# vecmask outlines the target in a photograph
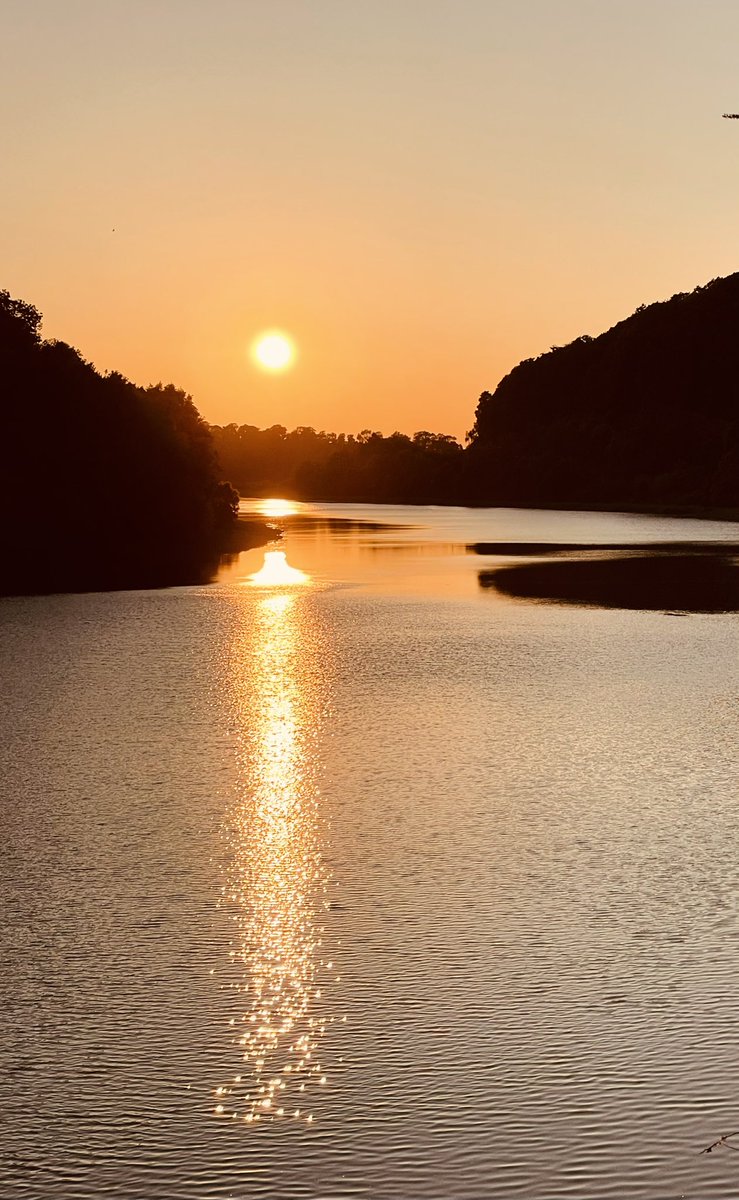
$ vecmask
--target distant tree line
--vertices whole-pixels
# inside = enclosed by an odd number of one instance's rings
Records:
[[[494,390],[481,395],[466,457],[467,500],[477,504],[598,507],[739,508],[739,273],[644,307],[597,338],[585,336],[518,365]]]
[[[210,434],[189,396],[170,384],[139,388],[117,373],[102,375],[71,346],[59,341],[41,341],[41,315],[33,306],[0,291],[0,381],[3,416],[3,469],[0,475],[0,593],[152,586],[207,578],[234,523],[239,496],[222,480]]]
[[[451,436],[420,431],[411,436],[397,432],[387,436],[367,429],[356,435],[318,432],[311,427],[299,427],[289,433],[281,424],[262,430],[251,425],[210,426],[222,471],[242,494],[260,496],[279,495],[293,498],[329,501],[388,503],[456,503],[463,490],[462,474],[465,455],[461,445]]]

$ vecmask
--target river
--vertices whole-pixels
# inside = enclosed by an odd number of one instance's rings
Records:
[[[528,601],[485,584],[485,571],[516,561],[468,551],[473,544],[506,541],[618,543],[736,538],[736,525],[636,515],[250,503],[285,530],[281,542],[231,560],[212,586],[0,600],[1,721],[0,1198],[165,1200],[415,1200],[705,1198],[739,1195],[739,1160],[728,1147],[699,1151],[739,1125],[738,615]]]

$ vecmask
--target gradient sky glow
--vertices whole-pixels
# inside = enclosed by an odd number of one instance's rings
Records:
[[[720,120],[723,111],[739,111],[739,4],[728,0],[341,0],[0,0],[0,162],[0,286],[42,309],[45,335],[71,342],[101,370],[118,369],[138,383],[171,381],[187,389],[208,421],[410,432],[422,428],[461,435],[471,426],[476,398],[521,360],[585,332],[597,334],[638,306],[738,269],[739,123]],[[248,348],[261,329],[287,330],[300,350],[294,370],[272,375],[255,369]]]

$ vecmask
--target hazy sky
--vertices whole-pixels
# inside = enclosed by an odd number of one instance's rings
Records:
[[[308,424],[327,429],[436,430],[460,435],[471,426],[476,400],[520,360],[585,332],[596,334],[638,306],[738,269],[739,123],[721,120],[722,111],[739,111],[739,4],[730,0],[186,0],[0,0],[0,163],[0,285],[43,310],[45,336],[70,341],[101,370],[118,369],[138,383],[172,381],[190,391],[205,418],[213,422]],[[280,377],[258,372],[247,354],[254,333],[274,325],[289,331],[301,350],[296,368]]]

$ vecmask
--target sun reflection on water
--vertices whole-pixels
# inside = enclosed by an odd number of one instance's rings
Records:
[[[262,587],[281,587],[307,584],[311,578],[304,572],[291,566],[287,563],[285,551],[265,551],[264,556],[264,562],[260,570],[249,576],[249,583]]]
[[[281,498],[267,498],[260,502],[257,510],[262,516],[272,518],[282,518],[294,515],[299,511],[299,506],[292,501]]]
[[[322,857],[322,822],[317,785],[316,742],[323,700],[320,667],[312,631],[295,592],[276,591],[257,600],[253,655],[238,673],[237,701],[245,728],[244,770],[248,788],[230,823],[231,863],[223,901],[231,906],[238,933],[231,952],[231,983],[240,1001],[230,1023],[240,1062],[239,1073],[215,1090],[214,1113],[250,1123],[286,1117],[312,1123],[314,1095],[328,1083],[319,1052],[327,1025],[337,1018],[328,1014],[324,995],[336,977],[331,955],[324,956],[322,919],[328,906],[329,876]]]

